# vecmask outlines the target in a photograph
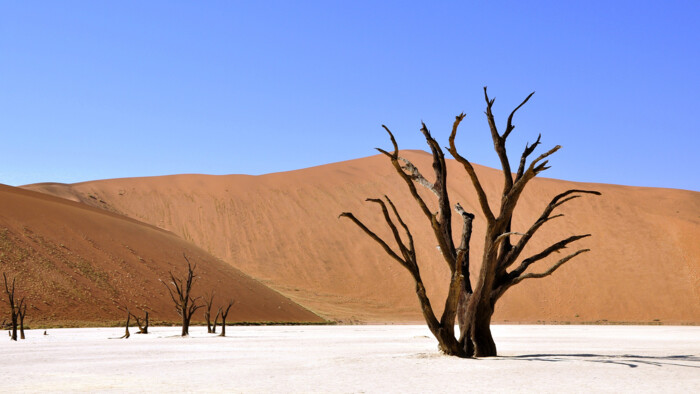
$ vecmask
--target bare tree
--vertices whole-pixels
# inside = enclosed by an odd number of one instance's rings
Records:
[[[20,301],[18,308],[19,326],[20,335],[20,339],[24,340],[25,338],[24,327],[24,321],[26,314],[27,305],[25,301],[25,300],[24,296]]]
[[[201,297],[191,297],[191,289],[196,277],[194,273],[196,266],[192,266],[187,256],[183,254],[187,264],[188,271],[185,279],[177,278],[170,270],[169,274],[171,279],[170,285],[161,281],[167,289],[175,305],[176,312],[182,317],[182,336],[189,336],[189,327],[192,316],[196,310],[203,307],[205,305],[199,305],[195,302]]]
[[[221,307],[219,309],[222,318],[221,331],[221,332],[219,336],[224,337],[226,336],[225,332],[226,328],[226,319],[230,309],[234,303],[234,300],[229,300],[227,307],[225,309]]]
[[[546,158],[561,148],[557,145],[527,164],[527,160],[540,143],[540,137],[531,145],[526,146],[520,157],[517,170],[514,175],[506,150],[506,140],[515,127],[512,122],[515,112],[531,98],[534,92],[512,111],[502,135],[497,129],[492,110],[495,99],[489,98],[485,87],[486,115],[495,150],[500,160],[504,179],[499,210],[495,212],[490,205],[483,187],[471,163],[458,152],[455,143],[458,126],[465,117],[463,113],[456,117],[449,139],[448,151],[465,170],[476,193],[486,227],[482,260],[479,274],[473,288],[469,270],[469,250],[474,214],[465,211],[458,202],[453,208],[462,220],[462,231],[456,247],[452,232],[452,213],[447,186],[447,167],[443,151],[423,123],[421,130],[432,153],[435,180],[431,182],[423,176],[415,165],[399,155],[399,148],[391,131],[385,125],[395,152],[376,149],[389,158],[397,173],[406,184],[420,211],[430,223],[441,254],[450,269],[451,275],[448,293],[440,319],[435,315],[420,275],[412,234],[389,197],[366,199],[379,205],[399,250],[398,253],[350,212],[344,212],[339,216],[347,217],[383,248],[386,253],[409,271],[414,280],[423,315],[429,328],[438,341],[440,350],[446,354],[462,357],[481,357],[496,356],[497,352],[491,333],[490,324],[496,301],[511,287],[526,279],[547,277],[565,263],[590,249],[581,249],[562,258],[542,273],[526,272],[531,265],[565,248],[570,244],[591,234],[570,236],[551,245],[540,252],[521,260],[520,256],[528,242],[540,227],[550,220],[563,216],[559,214],[552,215],[553,211],[563,204],[584,194],[601,195],[596,191],[572,189],[556,195],[545,207],[538,219],[525,232],[513,232],[511,226],[514,210],[525,187],[532,178],[549,168]],[[418,192],[416,184],[426,188],[437,197],[436,213]],[[454,327],[457,317],[461,334],[456,338]],[[401,235],[395,220],[406,235]]]
[[[132,313],[130,314],[135,320],[139,329],[140,330],[136,333],[139,334],[148,334],[149,320],[149,313],[148,311],[144,311],[145,315],[143,319],[143,320],[134,314]]]
[[[220,316],[222,311],[221,308],[218,308],[218,310],[214,320],[212,329],[212,333],[216,334],[216,330],[217,324],[219,317]]]
[[[4,281],[5,291],[10,308],[11,316],[11,329],[10,336],[11,340],[17,341],[17,331],[19,312],[21,305],[17,305],[15,301],[15,278],[12,279],[11,286],[8,282],[6,273],[3,273],[3,277]]]
[[[205,308],[204,312],[205,318],[207,325],[207,332],[209,333],[213,333],[211,322],[211,309],[214,297],[214,293],[213,290],[210,294],[206,294],[204,300],[205,304]]]
[[[128,339],[130,336],[129,327],[131,314],[127,308],[127,318],[125,326],[125,334],[121,337],[118,339]]]

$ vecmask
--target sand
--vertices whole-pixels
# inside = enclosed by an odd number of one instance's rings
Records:
[[[134,335],[128,340],[108,339],[122,334],[119,328],[53,329],[45,337],[42,331],[30,330],[27,340],[18,342],[0,341],[0,377],[6,392],[121,392],[128,391],[173,392],[354,392],[382,393],[471,392],[635,392],[697,392],[700,388],[700,328],[664,326],[575,326],[509,325],[492,327],[501,357],[479,360],[461,359],[440,355],[436,349],[436,343],[425,326],[318,326],[228,327],[226,339],[206,334],[204,327],[192,327],[190,339],[177,337],[178,328],[154,327],[150,335]]]
[[[53,194],[125,215],[175,233],[325,317],[345,321],[422,321],[410,275],[349,221],[336,219],[339,213],[350,210],[384,237],[390,234],[375,206],[364,202],[364,198],[388,195],[396,202],[416,238],[420,268],[433,304],[439,311],[448,283],[448,269],[438,254],[428,226],[385,157],[377,156],[295,171],[258,176],[231,175],[227,176],[186,175],[104,180],[71,185],[53,184],[30,185],[26,188]],[[550,277],[539,280],[528,280],[508,291],[496,308],[495,322],[610,322],[700,324],[700,192],[585,183],[539,178],[530,183],[515,214],[513,230],[521,232],[528,228],[553,196],[572,187],[602,191],[603,197],[587,196],[570,202],[559,211],[567,216],[548,223],[533,239],[523,258],[573,234],[593,234],[576,246],[593,250],[569,262]],[[484,226],[473,191],[462,168],[450,159],[448,163],[452,199],[476,214],[471,254],[475,273],[482,251]],[[501,172],[489,168],[476,167],[493,205],[503,184]],[[422,151],[403,152],[428,176],[431,158]],[[545,270],[558,256],[534,266],[534,271]]]
[[[322,319],[198,247],[167,231],[131,219],[82,204],[26,190],[0,185],[0,270],[17,279],[17,298],[26,297],[28,306],[26,325],[102,325],[126,319],[125,307],[140,315],[149,310],[152,321],[180,321],[161,279],[168,281],[168,270],[180,277],[187,271],[183,253],[196,265],[197,278],[192,289],[192,297],[215,291],[214,314],[218,306],[233,298],[235,302],[227,321],[288,322],[318,322]],[[8,307],[3,299],[0,309],[4,315]],[[194,316],[194,321],[203,321],[202,311]]]

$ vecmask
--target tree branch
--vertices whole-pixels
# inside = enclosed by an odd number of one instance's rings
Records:
[[[411,179],[425,187],[435,194],[435,195],[439,197],[439,193],[435,187],[435,185],[430,182],[421,174],[416,166],[408,160],[402,157],[397,158],[406,164],[401,168],[409,171]]]
[[[470,241],[472,230],[472,223],[475,216],[471,213],[465,211],[458,202],[455,206],[456,212],[460,214],[463,219],[463,226],[460,245],[457,249],[456,263],[461,269],[461,274],[463,277],[465,291],[472,292],[470,277],[469,268],[470,263],[469,258]]]
[[[398,231],[398,230],[390,216],[387,208],[385,203],[380,199],[367,198],[366,201],[376,203],[380,205],[386,222],[388,224],[404,258],[403,260],[407,262],[412,261],[411,258],[412,257],[411,252],[405,245]]]
[[[405,231],[407,235],[409,242],[408,249],[411,253],[414,262],[415,260],[415,249],[414,244],[413,237],[408,227],[402,219],[395,206],[389,197],[385,195],[385,198],[391,207],[398,221]]]
[[[175,304],[177,310],[179,311],[178,306],[179,306],[179,302],[175,297],[172,291],[172,290],[164,281],[160,280],[161,283],[165,286],[168,291],[171,298]],[[170,273],[172,279],[173,276],[172,273]]]
[[[528,156],[533,153],[537,146],[540,145],[541,134],[539,134],[537,139],[534,144],[530,146],[530,145],[526,144],[526,146],[522,154],[516,176],[516,182],[522,177],[525,169],[526,161]]]
[[[583,235],[576,235],[560,241],[550,246],[541,252],[530,257],[522,261],[520,265],[515,269],[509,273],[509,277],[516,278],[522,275],[527,268],[534,263],[549,256],[551,254],[567,247],[567,245],[580,239],[585,238],[590,236],[592,234],[587,234]]]
[[[515,112],[519,109],[533,96],[535,92],[534,91],[528,95],[520,105],[519,105],[513,110],[508,118],[507,122],[507,126],[503,136],[504,141],[509,135],[515,127],[512,123],[513,115],[514,117]]]
[[[350,212],[344,212],[339,215],[339,217],[346,217],[353,221],[354,223],[376,242],[385,250],[387,254],[393,258],[410,271],[413,272],[413,267],[412,267],[392,250],[387,243],[378,236],[368,228]]]
[[[510,130],[506,130],[503,136],[500,135],[497,129],[492,111],[492,107],[495,101],[495,98],[490,100],[487,93],[487,87],[484,87],[484,94],[487,105],[486,114],[492,137],[494,148],[501,162],[502,169],[504,176],[504,187],[503,196],[513,187],[513,179],[509,160],[506,152],[505,139],[510,132]],[[509,117],[509,125],[511,119]]]
[[[501,242],[512,235],[517,235],[524,236],[525,234],[517,232],[514,232],[510,231],[512,232],[507,232],[500,235],[493,241],[493,247],[495,247]]]
[[[504,192],[501,204],[501,211],[498,219],[503,219],[507,216],[511,216],[522,192],[529,181],[541,172],[549,168],[545,165],[549,162],[545,161],[539,165],[538,163],[561,148],[562,147],[558,145],[544,153],[532,162],[528,168],[507,193]]]
[[[438,202],[438,217],[433,216],[431,223],[435,236],[442,251],[443,257],[453,273],[457,269],[456,262],[456,252],[452,232],[452,215],[447,187],[447,168],[443,152],[439,144],[431,135],[425,124],[421,122],[422,126],[421,131],[425,137],[433,155],[433,167],[435,175],[435,180],[434,187],[437,192]]]
[[[571,196],[569,195],[578,193],[583,194],[601,195],[601,192],[587,190],[575,189],[571,189],[555,196],[545,208],[540,216],[519,240],[519,241],[508,253],[501,261],[501,268],[506,268],[513,264],[537,230],[548,221],[563,216],[563,214],[561,214],[550,216],[554,209],[571,200],[579,195]]]
[[[455,140],[458,127],[460,123],[464,118],[466,114],[462,113],[456,117],[449,140],[449,146],[448,150],[457,161],[462,164],[465,170],[468,174],[475,189],[482,211],[486,218],[487,222],[492,223],[495,219],[494,215],[489,205],[487,197],[478,177],[475,172],[473,167],[469,161],[458,153],[455,143]]]
[[[400,176],[407,184],[412,195],[419,205],[421,209],[428,219],[432,222],[433,214],[427,206],[424,200],[420,197],[410,176],[405,173],[398,160],[398,146],[394,137],[390,130],[385,125],[381,125],[388,133],[394,147],[394,153],[390,153],[380,148],[375,149],[389,157],[395,169]]]
[[[546,271],[542,273],[530,273],[518,276],[512,282],[512,286],[526,279],[535,278],[542,278],[550,275],[557,269],[562,265],[580,254],[590,251],[590,249],[581,249],[576,252],[565,257],[560,260]]]

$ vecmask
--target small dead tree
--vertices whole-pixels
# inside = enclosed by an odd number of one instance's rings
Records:
[[[25,300],[24,296],[19,303],[18,311],[19,323],[20,339],[24,340],[25,338],[24,327],[24,321],[26,314],[27,305],[25,301]]]
[[[227,307],[225,309],[221,307],[219,309],[222,318],[221,331],[221,332],[219,336],[224,337],[226,336],[225,332],[226,328],[226,319],[230,309],[234,303],[234,300],[229,300]]]
[[[118,339],[128,339],[130,336],[129,327],[131,314],[127,308],[127,318],[125,326],[125,334],[121,337]]]
[[[212,333],[216,334],[216,329],[219,317],[221,314],[221,308],[218,308],[218,310],[214,320],[212,329]]]
[[[16,304],[15,299],[15,278],[12,279],[11,284],[8,284],[8,281],[6,273],[3,273],[5,291],[10,308],[11,318],[10,337],[12,341],[17,341],[17,332],[19,312],[21,305]]]
[[[195,302],[201,297],[192,297],[191,292],[192,286],[196,278],[195,273],[196,265],[192,265],[186,255],[183,255],[187,263],[187,273],[185,279],[177,278],[170,270],[169,274],[171,280],[170,285],[161,281],[167,289],[170,296],[175,305],[176,312],[182,317],[182,336],[189,336],[189,327],[192,316],[195,311],[203,307],[205,305],[199,305]]]
[[[205,307],[204,314],[207,325],[207,332],[209,333],[213,333],[211,321],[211,309],[214,297],[214,293],[213,291],[209,294],[205,295],[204,301],[205,303]]]
[[[542,273],[526,272],[533,264],[565,249],[570,244],[591,234],[570,236],[527,258],[519,259],[527,243],[544,224],[564,214],[551,214],[563,204],[585,194],[601,195],[596,191],[572,189],[556,195],[545,207],[538,219],[524,232],[514,232],[511,227],[514,210],[525,187],[534,177],[549,168],[547,158],[562,147],[556,146],[527,164],[527,160],[540,143],[540,137],[531,145],[526,145],[514,174],[506,151],[506,140],[515,127],[512,122],[515,112],[531,98],[534,92],[512,111],[502,134],[497,129],[492,110],[495,99],[490,100],[485,87],[486,115],[495,149],[501,163],[504,180],[498,212],[492,209],[484,189],[471,163],[458,152],[455,143],[458,126],[465,117],[463,113],[456,117],[449,139],[448,151],[464,169],[476,193],[486,227],[483,253],[479,275],[473,288],[469,270],[469,250],[474,214],[465,211],[458,202],[453,208],[462,220],[462,231],[457,244],[453,238],[452,227],[452,211],[447,188],[447,167],[443,151],[423,123],[421,130],[432,153],[435,180],[431,182],[423,176],[415,165],[399,155],[399,148],[391,131],[384,125],[393,145],[394,152],[376,149],[389,158],[398,175],[406,184],[421,213],[429,222],[441,254],[451,272],[449,288],[442,315],[439,320],[434,312],[420,275],[412,233],[389,197],[366,199],[378,205],[398,247],[398,253],[350,212],[344,212],[339,216],[348,218],[384,249],[386,253],[409,271],[414,280],[423,315],[429,328],[438,341],[440,350],[446,354],[462,357],[479,357],[496,356],[497,352],[490,330],[490,324],[496,301],[511,287],[527,279],[547,277],[567,262],[590,249],[581,249],[562,258]],[[418,192],[416,185],[424,186],[437,197],[437,209],[432,209]],[[461,334],[455,338],[454,326],[458,318]],[[396,223],[402,228],[405,235],[401,235]]]
[[[143,319],[140,318],[134,314],[130,314],[135,320],[139,329],[140,330],[136,333],[139,334],[148,334],[149,320],[149,313],[148,311],[144,311],[145,315]]]

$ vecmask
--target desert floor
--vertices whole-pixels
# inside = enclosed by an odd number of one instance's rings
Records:
[[[493,331],[501,356],[490,359],[460,359],[439,355],[436,343],[425,326],[389,325],[363,326],[304,326],[228,327],[226,338],[206,334],[206,327],[192,327],[190,338],[180,338],[178,327],[153,327],[150,335],[133,335],[127,340],[111,339],[123,335],[123,328],[56,329],[27,331],[27,340],[16,342],[0,340],[0,387],[3,392],[109,391],[296,392],[572,392],[700,392],[700,326],[573,326],[518,325],[494,326]]]

